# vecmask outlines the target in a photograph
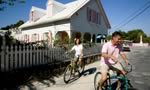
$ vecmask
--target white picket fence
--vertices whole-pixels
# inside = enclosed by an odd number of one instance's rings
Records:
[[[6,46],[4,41],[2,46],[1,44],[0,47],[0,72],[5,72],[19,69],[28,68],[41,65],[53,64],[70,60],[70,58],[74,57],[74,53],[68,56],[65,55],[65,50],[62,48],[58,48],[53,47],[47,48],[42,48],[31,45],[16,45]],[[92,47],[86,48],[85,48],[83,53],[85,58],[97,55],[99,55],[102,44],[98,44]]]
[[[41,48],[30,46],[32,45],[27,46],[23,45],[24,46],[18,45],[20,46],[14,45],[16,46],[4,46],[0,47],[1,51],[0,49],[0,64],[1,70],[2,72],[9,71],[17,69],[27,68],[39,65],[52,64],[55,62],[59,61],[67,59],[65,58],[67,57],[63,57],[64,50],[60,48]]]

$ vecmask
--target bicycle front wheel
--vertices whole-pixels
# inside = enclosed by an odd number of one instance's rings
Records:
[[[95,90],[99,90],[99,81],[100,81],[102,77],[101,72],[97,72],[94,78],[94,86]],[[103,83],[102,88],[102,90],[108,90],[108,87],[107,80]]]
[[[72,69],[71,65],[68,65],[66,69],[65,70],[64,75],[63,79],[64,77],[64,82],[67,84],[69,81],[72,73]]]

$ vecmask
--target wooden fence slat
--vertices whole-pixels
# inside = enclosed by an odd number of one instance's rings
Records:
[[[38,48],[36,46],[36,52],[35,50],[36,56],[35,55],[36,60],[36,65],[40,65],[38,63]]]
[[[22,50],[23,47],[20,46],[19,49],[18,57],[16,58],[18,58],[18,62],[19,62],[18,68],[21,68],[22,67],[22,63],[23,61],[21,57],[23,53]]]
[[[39,51],[39,65],[41,62],[41,48]]]
[[[29,56],[30,62],[30,66],[29,64],[30,68],[33,64],[32,56],[33,58],[32,53],[32,46],[30,44],[30,49],[29,53],[30,57]]]
[[[29,58],[29,53],[28,55],[29,51],[29,46],[26,46],[26,50],[25,57],[26,59],[25,66],[28,67],[29,61],[28,56]]]
[[[10,51],[10,68],[11,70],[14,69],[14,64],[13,66],[14,62],[14,55],[13,46],[11,44]]]
[[[8,71],[9,67],[8,63],[9,65],[9,60],[8,56],[9,58],[9,53],[8,48],[9,50],[8,46],[6,46],[6,50],[5,57],[5,70]]]
[[[1,61],[0,59],[1,63],[0,61],[1,65],[1,71],[4,71],[5,69],[5,62],[4,64],[5,58],[5,48],[4,44],[1,48],[1,50],[2,50],[0,54],[1,54]]]
[[[18,63],[17,65],[18,60],[17,56],[19,51],[18,48],[20,47],[15,46],[15,52],[16,50],[15,55],[15,62],[14,60],[15,64],[14,66],[16,66],[13,68],[17,69]]]

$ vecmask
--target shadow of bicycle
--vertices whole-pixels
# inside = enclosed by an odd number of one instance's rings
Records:
[[[79,79],[81,76],[85,76],[93,74],[96,72],[96,68],[92,68],[88,69],[82,72],[79,76],[77,75],[76,75],[72,77],[71,78],[68,83],[72,83]]]
[[[90,75],[95,73],[97,69],[95,68],[97,67],[93,67],[93,68],[88,69],[82,72],[81,75],[81,76],[85,76]]]

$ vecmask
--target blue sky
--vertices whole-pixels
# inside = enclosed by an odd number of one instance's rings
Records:
[[[111,32],[115,31],[117,27],[113,27],[124,21],[128,16],[132,14],[145,4],[145,3],[149,1],[150,0],[101,0],[102,3],[107,16],[111,25],[112,29],[109,31]],[[46,4],[47,0],[26,0],[26,3],[24,4],[16,4],[16,5],[11,7],[7,7],[4,11],[0,11],[0,27],[3,27],[12,24],[16,23],[18,20],[22,20],[27,21],[29,16],[29,12],[32,6],[35,6],[46,9]],[[120,28],[119,29],[123,30],[121,31],[126,31],[134,29],[143,29],[146,34],[150,35],[150,18],[149,20],[150,14],[150,9],[149,7],[146,11],[137,17],[129,23],[126,25]],[[63,3],[68,3],[66,2],[74,1],[72,0],[56,0]]]

